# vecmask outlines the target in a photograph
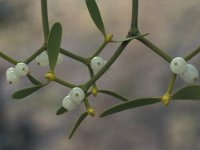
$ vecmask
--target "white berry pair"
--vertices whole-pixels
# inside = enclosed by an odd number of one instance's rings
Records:
[[[173,59],[170,64],[170,68],[172,72],[176,74],[180,74],[181,78],[187,83],[195,83],[193,82],[197,81],[198,77],[199,77],[199,73],[195,66],[190,64],[187,64],[187,63],[184,59],[180,57],[177,57]]]
[[[21,62],[16,64],[15,68],[11,67],[7,69],[6,74],[7,81],[9,84],[13,84],[18,82],[21,76],[26,76],[29,72],[30,71],[29,68],[25,63]]]
[[[90,65],[92,69],[95,73],[99,71],[99,70],[108,62],[104,60],[100,57],[95,57],[91,60]]]
[[[84,98],[85,97],[85,93],[84,92],[81,88],[77,87],[76,87],[72,89],[67,96],[63,99],[62,104],[64,108],[68,110],[72,110],[76,108],[81,102]]]
[[[49,64],[49,61],[47,51],[43,51],[42,53],[37,56],[35,60],[36,60],[37,64],[43,67],[46,66],[50,65]],[[62,54],[59,53],[57,61],[57,65],[58,64],[62,63],[64,58]]]

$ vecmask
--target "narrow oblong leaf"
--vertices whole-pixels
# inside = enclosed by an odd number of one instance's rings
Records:
[[[48,39],[47,48],[48,55],[50,68],[51,71],[54,71],[55,66],[57,61],[60,49],[62,34],[62,27],[60,23],[55,23],[51,29]]]
[[[127,41],[141,37],[143,37],[149,35],[149,33],[145,34],[132,37],[125,38],[120,40],[114,40],[111,42],[122,42]]]
[[[89,113],[86,112],[82,113],[76,122],[71,132],[70,131],[69,139],[70,139],[78,128],[82,122],[88,115],[88,114]]]
[[[128,101],[128,99],[112,91],[106,90],[98,90],[99,93],[101,93],[112,96],[120,100],[124,101]]]
[[[95,0],[86,0],[86,4],[90,15],[93,21],[97,27],[104,36],[106,36],[106,32],[104,26],[100,12]]]
[[[61,115],[67,112],[68,110],[63,107],[62,107],[57,110],[56,115]]]
[[[196,100],[200,100],[200,85],[189,85],[191,86],[187,86],[179,90],[175,93],[172,95],[172,99],[175,100],[183,100],[187,99]]]
[[[135,108],[144,106],[156,103],[161,102],[161,98],[140,98],[142,99],[137,99],[133,100],[117,105],[114,106],[108,109],[101,114],[100,117],[104,117],[118,112],[124,111],[126,110]]]
[[[32,76],[29,74],[27,76],[28,78],[31,82],[32,83],[35,85],[41,85],[43,83],[40,82]]]
[[[47,84],[41,84],[43,85],[39,85],[32,87],[20,90],[14,93],[12,96],[14,99],[21,99],[27,96],[28,96],[41,88]]]

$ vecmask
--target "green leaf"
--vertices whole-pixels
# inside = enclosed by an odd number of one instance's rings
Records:
[[[20,90],[14,93],[12,96],[14,99],[21,99],[27,96],[28,96],[41,88],[47,84],[41,84],[43,85],[39,85],[32,87]]]
[[[62,107],[57,110],[56,115],[61,115],[67,112],[68,110],[63,107]]]
[[[55,23],[51,29],[48,40],[47,47],[48,56],[49,60],[50,70],[53,71],[54,71],[55,66],[57,61],[60,49],[61,42],[62,32],[62,27],[60,23]]]
[[[31,82],[32,83],[35,85],[41,85],[41,82],[40,82],[32,76],[29,74],[27,76],[28,78]]]
[[[189,85],[191,86],[187,86],[179,90],[175,93],[172,95],[172,99],[176,100],[187,99],[196,100],[200,100],[200,85]]]
[[[130,109],[144,106],[160,102],[162,100],[159,98],[140,98],[142,99],[137,99],[126,102],[118,105],[114,106],[111,108],[103,112],[100,116],[100,117],[104,117],[118,112],[124,111]]]
[[[69,139],[70,139],[78,128],[82,122],[88,115],[88,114],[89,113],[86,112],[82,113],[76,122],[71,132],[70,131]]]
[[[96,25],[98,29],[99,29],[104,36],[105,38],[106,34],[103,22],[101,16],[100,12],[95,0],[86,0],[86,4],[91,17],[93,21]]]
[[[114,97],[123,101],[128,101],[128,99],[112,91],[106,90],[98,90],[99,93],[103,93]]]
[[[143,37],[149,35],[149,33],[145,34],[132,37],[125,38],[121,40],[114,40],[111,42],[122,42],[127,41],[141,37]]]

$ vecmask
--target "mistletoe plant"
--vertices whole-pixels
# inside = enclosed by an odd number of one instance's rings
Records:
[[[47,5],[47,0],[41,0],[41,9],[44,39],[43,45],[30,56],[23,61],[17,61],[8,56],[0,51],[0,57],[16,66],[14,67],[10,67],[6,72],[8,84],[14,84],[21,79],[19,78],[26,76],[34,86],[17,91],[13,95],[13,99],[21,99],[26,97],[53,82],[56,82],[72,90],[64,96],[62,103],[56,114],[61,115],[71,110],[75,109],[77,105],[84,104],[86,109],[80,116],[69,134],[69,138],[71,138],[81,123],[88,115],[95,116],[95,111],[90,105],[89,100],[89,96],[93,95],[94,97],[101,93],[111,96],[122,101],[122,103],[106,110],[99,117],[103,117],[122,111],[135,108],[162,102],[164,106],[167,106],[171,100],[200,100],[200,84],[188,85],[181,89],[175,92],[172,91],[178,74],[181,77],[185,83],[194,83],[198,78],[199,74],[197,69],[192,65],[186,63],[192,58],[200,52],[200,47],[192,51],[186,56],[173,58],[154,44],[144,37],[149,34],[141,34],[138,27],[138,0],[132,0],[132,10],[131,27],[126,36],[121,40],[113,40],[113,35],[107,34],[99,9],[95,0],[85,0],[91,18],[102,35],[104,39],[102,44],[99,47],[92,55],[86,58],[78,55],[66,50],[60,46],[62,38],[62,27],[60,23],[54,23],[49,31],[49,28]],[[96,82],[112,65],[133,39],[138,40],[159,56],[169,63],[172,73],[168,87],[165,93],[161,96],[143,98],[131,99],[126,98],[112,91],[104,89],[98,89]],[[62,62],[64,56],[69,57],[83,64],[87,67],[90,74],[90,78],[87,82],[76,85],[60,79],[54,72],[56,65]],[[33,61],[34,59],[40,67],[49,66],[49,71],[43,76],[48,80],[44,83],[38,81],[31,73],[32,68],[29,68],[28,64]],[[109,43],[113,43],[114,42],[120,42],[120,45],[113,54],[107,61],[100,57],[99,55]]]

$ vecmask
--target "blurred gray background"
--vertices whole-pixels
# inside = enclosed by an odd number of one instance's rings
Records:
[[[56,111],[61,105],[62,100],[70,90],[55,83],[52,83],[38,92],[20,101],[14,101],[11,97],[12,93],[20,89],[31,86],[30,82],[24,77],[18,85],[9,86],[6,82],[5,73],[7,68],[11,67],[12,65],[0,58],[0,150],[61,150],[65,149],[70,150],[78,150],[82,149],[87,150],[134,150],[175,150],[179,149],[186,150],[200,150],[200,103],[191,101],[177,102],[171,102],[168,107],[163,107],[161,103],[154,105],[122,112],[102,119],[98,116],[102,111],[119,102],[111,97],[99,94],[96,98],[90,98],[91,103],[97,114],[96,118],[88,117],[80,127],[72,140],[68,140],[67,135],[79,114],[85,110],[83,106],[81,106],[75,110],[61,116],[56,116]],[[139,15],[139,25],[141,33],[151,33],[148,38],[173,57],[185,55],[200,45],[200,0],[140,0]],[[99,88],[113,90],[131,99],[138,97],[161,96],[167,88],[170,76],[169,64],[146,47],[137,41],[133,41],[128,46],[124,52],[115,63],[98,82]],[[34,52],[42,44],[43,36],[40,11],[40,0],[0,0],[0,50],[5,53],[18,60],[23,60]],[[62,46],[72,52],[86,57],[92,54],[103,41],[101,34],[96,28],[90,18],[84,1],[76,0],[48,0],[49,15],[50,25],[56,22],[61,22],[63,27],[63,35]],[[97,2],[101,11],[107,32],[114,35],[114,39],[119,39],[125,36],[130,28],[131,0],[122,1],[110,0],[98,0]],[[81,64],[69,58],[66,57],[62,65],[57,66],[56,71],[57,75],[66,80],[77,84],[86,82],[89,78],[88,70]],[[30,65],[32,74],[42,81],[44,81],[43,76],[48,70],[48,68],[39,68],[34,60]],[[104,59],[108,59],[120,44],[109,44],[101,55]],[[199,56],[195,56],[190,62],[200,69]],[[183,81],[178,77],[175,88],[175,90],[184,86]]]

